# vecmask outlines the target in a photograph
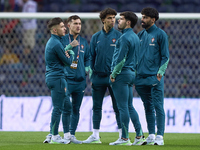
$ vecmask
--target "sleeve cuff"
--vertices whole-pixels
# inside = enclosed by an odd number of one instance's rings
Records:
[[[71,50],[72,50],[73,47],[69,44],[64,48],[66,50],[64,51]]]

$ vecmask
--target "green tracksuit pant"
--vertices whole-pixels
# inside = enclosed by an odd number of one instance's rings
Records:
[[[109,81],[109,76],[103,77],[101,77],[97,75],[93,74],[92,84],[92,89],[93,107],[93,129],[100,129],[100,123],[102,116],[102,105],[105,93],[106,93],[107,88],[108,88],[110,95],[112,99],[113,108],[116,116],[117,124],[119,129],[121,129],[121,124],[120,120],[119,111],[117,107],[116,100],[113,94],[113,92],[110,86]]]
[[[72,99],[72,110],[70,122],[70,131],[71,135],[75,135],[75,132],[77,128],[79,120],[80,113],[78,112],[80,112],[80,108],[84,94],[84,91],[86,87],[86,80],[82,81],[75,84],[74,84],[70,82],[68,82],[69,95],[71,95]]]
[[[115,77],[115,82],[111,83],[111,86],[113,90],[114,95],[116,98],[118,109],[119,109],[120,117],[122,125],[122,137],[125,138],[129,138],[129,132],[128,134],[129,128],[129,120],[131,119],[132,122],[134,126],[136,132],[136,136],[141,136],[143,135],[142,128],[140,123],[138,114],[133,106],[132,101],[133,103],[133,85],[135,78],[135,73],[131,69],[129,70],[122,71],[121,74],[117,75],[116,79]]]
[[[69,128],[71,109],[71,104],[70,100],[68,96],[68,92],[67,83],[65,79],[63,78],[57,79],[47,78],[46,81],[46,83],[48,87],[51,91],[51,96],[52,100],[53,108],[51,116],[50,131],[51,134],[56,135],[58,134],[58,130],[60,121],[61,113],[62,115],[62,120],[64,133],[69,132]]]
[[[145,110],[147,125],[149,133],[150,134],[155,134],[155,121],[157,124],[157,135],[164,135],[165,121],[164,102],[164,78],[163,76],[160,82],[157,79],[156,75],[154,76],[150,76],[145,78],[141,77],[136,77],[136,90],[141,97]],[[156,115],[155,113],[156,111]]]

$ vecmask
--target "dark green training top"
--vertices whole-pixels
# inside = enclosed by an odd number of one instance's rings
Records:
[[[140,42],[139,59],[137,67],[137,75],[144,77],[152,76],[155,75],[160,74],[163,76],[167,67],[169,60],[169,54],[168,41],[168,37],[166,33],[154,24],[154,25],[147,30],[145,30],[145,29],[138,33],[139,39],[140,37]]]
[[[89,65],[90,61],[89,48],[87,40],[82,37],[79,34],[76,40],[79,42],[80,42],[78,46],[72,48],[73,52],[75,53],[74,56],[74,61],[77,61],[78,59],[78,64],[76,69],[71,69],[73,68],[67,67],[65,68],[67,72],[67,76],[68,82],[71,82],[75,84],[78,80],[78,82],[82,81],[86,79],[86,74],[85,67],[89,67],[90,63]],[[66,34],[62,39],[61,41],[64,47],[65,46],[67,45],[74,40],[73,35],[69,34]]]
[[[120,74],[122,70],[130,69],[134,71],[136,66],[139,48],[140,48],[140,42],[138,36],[134,33],[132,28],[128,28],[121,31],[123,32],[122,36],[118,39],[116,43],[116,47],[113,55],[113,59],[111,68],[112,72],[112,77],[114,78],[118,75],[116,74]]]
[[[93,35],[90,43],[91,61],[90,66],[91,64],[91,69],[92,69],[94,74],[98,74],[100,76],[109,76],[111,73],[111,66],[114,49],[116,45],[116,40],[121,36],[121,32],[118,31],[113,28],[107,33],[106,33],[104,29],[98,32]]]
[[[70,53],[70,58],[68,58],[66,57],[64,47],[61,42],[62,37],[56,36],[58,35],[51,34],[51,36],[46,45],[45,50],[45,55],[46,71],[46,75],[45,73],[46,78],[65,78],[65,74],[64,69],[66,65],[69,66],[70,66],[73,60],[73,58]]]

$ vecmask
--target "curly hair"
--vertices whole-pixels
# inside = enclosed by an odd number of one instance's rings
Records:
[[[106,18],[107,15],[115,15],[116,17],[117,13],[116,10],[115,10],[111,8],[107,8],[101,11],[99,16],[101,19],[101,20]]]
[[[144,15],[148,16],[152,18],[155,18],[156,22],[159,18],[159,13],[158,12],[155,8],[147,7],[145,8],[143,8],[141,12],[142,15]]]

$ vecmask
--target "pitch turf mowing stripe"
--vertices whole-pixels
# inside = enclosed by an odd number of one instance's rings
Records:
[[[193,150],[200,150],[200,135],[198,134],[191,134],[169,133],[165,133],[164,138],[165,145],[163,146],[152,145],[136,146],[110,146],[109,143],[116,140],[118,137],[118,132],[115,133],[111,132],[102,132],[100,133],[101,139],[102,144],[44,144],[43,142],[48,132],[12,132],[0,131],[0,150],[26,150],[30,149],[37,150],[134,150],[132,149],[139,150]],[[76,132],[76,137],[82,141],[92,134],[91,132]],[[135,133],[129,133],[129,135],[131,142],[134,142],[134,139],[136,135]],[[146,138],[149,135],[146,133],[143,134]],[[63,132],[60,132],[60,135],[63,136]]]

